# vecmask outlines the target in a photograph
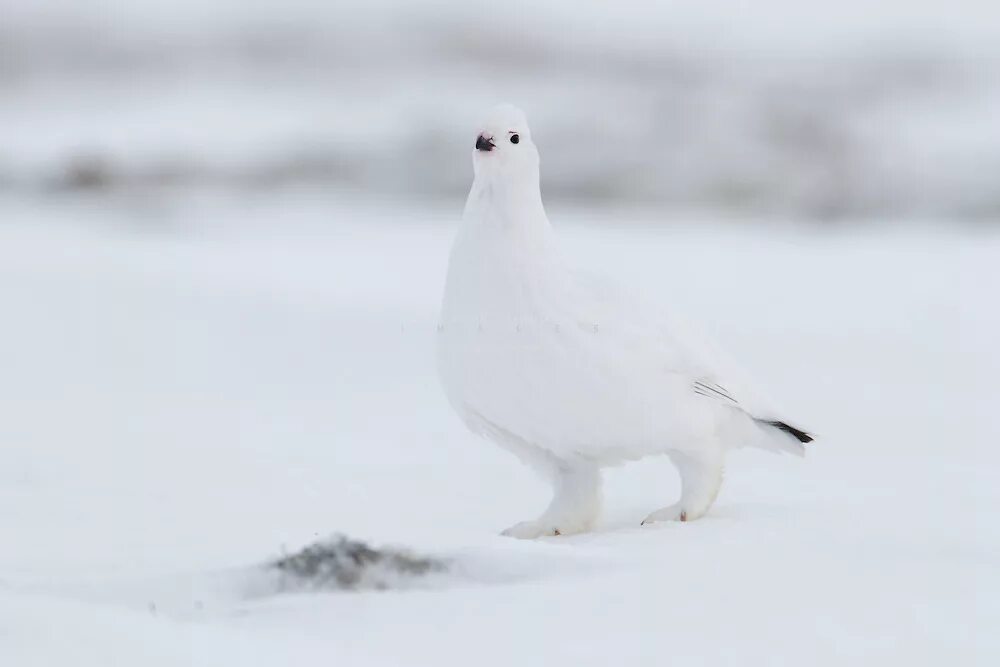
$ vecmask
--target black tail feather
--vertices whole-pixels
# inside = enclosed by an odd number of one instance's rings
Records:
[[[813,436],[808,433],[781,421],[763,420],[757,420],[763,423],[772,426],[791,435],[797,439],[802,443],[808,443],[814,440]]]

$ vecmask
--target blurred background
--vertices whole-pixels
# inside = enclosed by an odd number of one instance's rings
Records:
[[[539,3],[261,0],[36,2],[1,0],[0,9],[0,195],[6,199],[88,195],[105,199],[169,200],[207,191],[234,198],[300,189],[347,193],[369,201],[458,202],[469,186],[469,136],[483,110],[503,100],[526,109],[543,155],[545,192],[550,202],[639,206],[664,213],[704,208],[730,216],[828,222],[863,220],[876,224],[922,220],[988,223],[1000,215],[1000,10],[990,0],[917,0],[731,3],[713,0],[654,3],[557,0]]]

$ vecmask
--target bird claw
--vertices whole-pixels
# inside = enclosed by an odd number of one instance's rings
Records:
[[[558,524],[550,520],[539,519],[521,522],[503,531],[500,535],[520,539],[535,539],[541,537],[551,537],[572,535],[586,531],[590,525],[570,520],[559,520]]]
[[[641,525],[649,524],[661,521],[673,521],[688,522],[689,516],[687,510],[677,505],[673,505],[653,512],[642,521]]]
[[[501,535],[521,539],[535,539],[541,537],[561,536],[562,532],[559,528],[538,520],[520,522],[501,532]]]

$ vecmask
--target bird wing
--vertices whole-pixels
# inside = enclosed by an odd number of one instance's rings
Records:
[[[742,412],[763,428],[765,435],[763,447],[802,454],[802,443],[812,441],[812,436],[804,430],[790,424],[780,417],[771,400],[756,388],[739,366],[734,363],[701,332],[688,321],[646,302],[639,296],[624,289],[621,285],[602,276],[581,272],[576,276],[583,279],[590,306],[612,323],[629,323],[626,331],[620,331],[622,343],[635,350],[643,349],[647,354],[638,355],[645,359],[658,359],[660,368],[670,373],[686,378],[692,394],[726,408]]]

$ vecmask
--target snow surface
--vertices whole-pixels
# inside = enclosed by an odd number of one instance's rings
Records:
[[[748,450],[731,457],[720,499],[704,520],[639,527],[647,512],[674,500],[679,484],[667,460],[651,459],[608,472],[605,516],[595,533],[526,543],[502,538],[496,532],[543,509],[548,491],[510,456],[467,433],[438,390],[431,352],[446,256],[459,211],[374,209],[304,192],[275,198],[65,199],[0,201],[0,429],[4,449],[0,480],[0,665],[337,665],[995,664],[1000,657],[998,583],[998,373],[1000,238],[959,227],[873,233],[850,227],[828,233],[773,226],[742,227],[695,220],[665,226],[639,212],[621,213],[621,229],[595,227],[581,211],[549,211],[565,242],[578,258],[632,282],[661,284],[663,297],[701,320],[802,422],[820,434],[804,461]],[[247,585],[254,566],[334,532],[445,559],[452,568],[390,591],[253,595]]]

